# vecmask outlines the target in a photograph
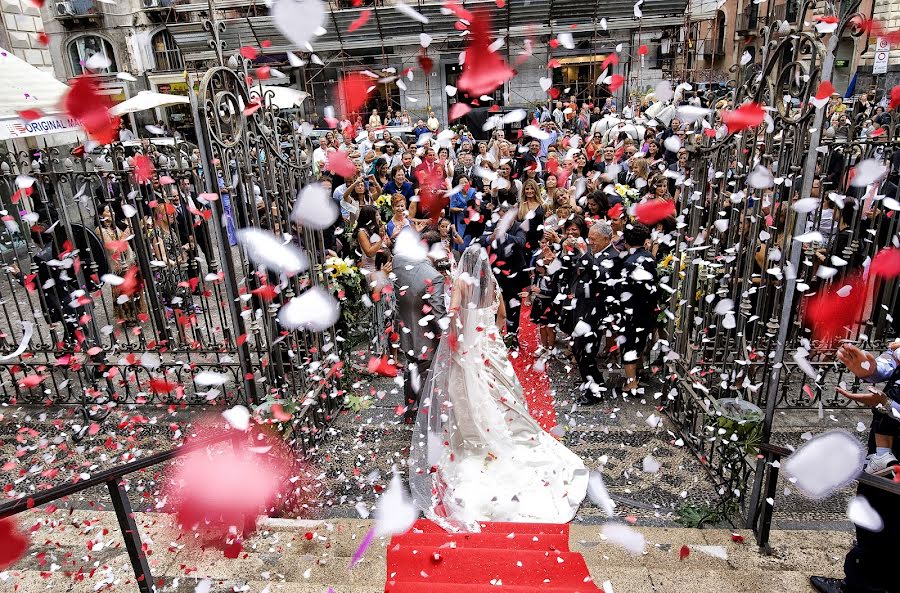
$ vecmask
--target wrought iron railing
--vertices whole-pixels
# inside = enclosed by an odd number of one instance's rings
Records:
[[[868,194],[849,184],[850,170],[869,157],[890,163],[900,147],[900,119],[895,112],[879,123],[880,131],[863,130],[864,115],[834,127],[824,120],[828,106],[817,109],[810,100],[821,82],[830,78],[835,58],[823,36],[803,26],[812,5],[808,1],[797,8],[790,35],[771,25],[763,27],[759,62],[736,67],[731,100],[734,106],[751,101],[772,107],[763,126],[715,139],[704,137],[688,145],[690,186],[682,193],[683,237],[665,279],[670,292],[668,339],[675,356],[670,357],[670,381],[677,394],[667,410],[720,486],[719,492],[728,503],[737,501],[745,512],[756,505],[760,492],[759,460],[736,450],[730,434],[718,435],[713,401],[727,397],[743,399],[759,407],[764,417],[760,442],[769,442],[777,409],[856,406],[834,394],[834,385],[848,378],[833,356],[839,341],[817,341],[804,319],[810,295],[840,288],[842,280],[882,249],[891,246],[898,229],[896,217]],[[895,336],[900,318],[900,300],[895,283],[872,284],[867,296],[865,312],[838,337],[865,342],[870,349]],[[758,166],[768,169],[775,180],[768,188],[749,187],[748,176]],[[856,34],[852,9],[847,9],[835,35]],[[799,198],[819,198],[814,210],[792,208]],[[802,243],[794,239],[811,231],[821,231],[822,240]],[[716,311],[726,298],[734,304],[728,317]],[[878,191],[891,191],[889,198],[900,199],[900,190],[888,184]]]
[[[764,444],[760,448],[764,463],[763,494],[752,511],[752,518],[751,525],[759,548],[762,553],[769,555],[773,553],[769,540],[775,509],[775,498],[777,493],[778,481],[782,460],[788,457],[792,452],[785,448],[769,444]],[[861,494],[866,491],[873,491],[890,495],[894,498],[900,496],[900,483],[895,482],[890,479],[861,472],[856,479]]]

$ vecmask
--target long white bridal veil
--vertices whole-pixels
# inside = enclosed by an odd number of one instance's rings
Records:
[[[484,395],[476,393],[483,386],[475,365],[483,364],[481,342],[488,333],[498,333],[495,325],[497,284],[486,251],[476,243],[465,250],[459,262],[453,279],[447,327],[439,342],[430,370],[421,386],[418,416],[414,430],[409,459],[410,487],[414,502],[427,516],[447,529],[471,531],[478,530],[477,522],[465,520],[460,508],[466,504],[459,483],[462,478],[454,464],[483,445],[476,407]]]

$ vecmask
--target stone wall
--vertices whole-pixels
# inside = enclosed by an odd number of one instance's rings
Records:
[[[2,18],[3,40],[4,48],[33,66],[45,71],[53,73],[53,65],[49,49],[38,41],[38,33],[44,31],[44,26],[39,9],[28,0],[0,0],[0,14]]]

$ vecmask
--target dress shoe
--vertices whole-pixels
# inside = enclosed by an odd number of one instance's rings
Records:
[[[810,582],[814,589],[820,593],[842,593],[844,589],[844,583],[843,579],[831,578],[820,576],[810,576]]]

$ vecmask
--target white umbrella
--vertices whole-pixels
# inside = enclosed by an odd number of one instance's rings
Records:
[[[262,94],[267,96],[267,101],[281,109],[289,109],[295,107],[299,107],[310,94],[290,87],[285,87],[270,85],[264,85],[262,88]],[[254,96],[258,96],[261,93],[259,87],[255,87],[250,90],[254,92]]]
[[[179,104],[187,104],[190,102],[188,96],[166,94],[149,91],[140,91],[137,95],[126,100],[116,105],[110,109],[110,114],[117,116],[160,107],[164,107]]]

